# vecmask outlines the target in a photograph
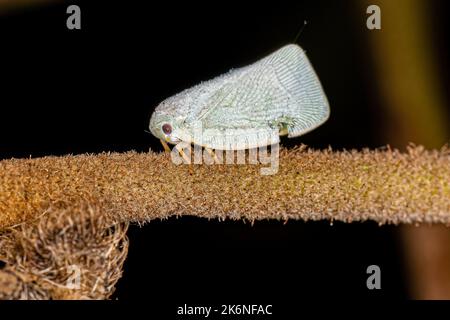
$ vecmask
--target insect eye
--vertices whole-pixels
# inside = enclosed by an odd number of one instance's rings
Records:
[[[165,123],[162,127],[162,131],[166,134],[168,135],[172,132],[172,128],[171,125],[166,123],[166,125]]]

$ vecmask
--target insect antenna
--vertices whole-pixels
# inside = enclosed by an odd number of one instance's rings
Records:
[[[300,28],[294,39],[295,40],[291,43],[295,43],[293,44],[297,43],[298,39],[303,31],[306,25],[307,25],[307,21],[305,19],[303,23],[303,24]]]

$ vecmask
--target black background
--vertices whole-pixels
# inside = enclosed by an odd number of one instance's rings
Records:
[[[252,62],[293,40],[306,19],[308,23],[297,41],[306,51],[321,80],[331,105],[331,119],[320,128],[300,138],[282,142],[288,146],[304,143],[314,148],[346,148],[379,147],[389,142],[379,135],[379,101],[372,88],[374,76],[365,23],[365,6],[357,8],[353,1],[307,1],[262,3],[258,2],[159,3],[124,1],[62,1],[57,4],[26,10],[18,10],[0,17],[1,97],[0,158],[72,154],[90,152],[162,149],[157,140],[146,132],[153,108],[163,99],[201,81]],[[170,301],[177,303],[273,303],[279,299],[298,301],[307,298],[408,298],[401,246],[395,226],[379,226],[372,222],[350,224],[322,222],[256,222],[254,226],[240,222],[219,222],[186,217],[153,222],[143,227],[133,226],[129,233],[131,243],[123,277],[119,282],[114,298],[147,300],[154,304]],[[435,6],[437,38],[443,59],[449,57],[444,35],[447,25],[443,3]],[[366,267],[372,264],[380,265],[382,272],[382,291],[369,291],[366,287]],[[67,4],[78,4],[81,8],[82,30],[66,30]]]

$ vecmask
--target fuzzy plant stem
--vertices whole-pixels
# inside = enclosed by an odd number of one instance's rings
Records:
[[[176,165],[172,163],[170,155],[152,152],[104,153],[96,155],[83,155],[4,160],[0,162],[0,230],[30,220],[36,219],[51,208],[89,202],[101,207],[101,212],[118,221],[142,223],[157,218],[162,219],[174,215],[189,215],[208,218],[256,220],[269,219],[337,220],[346,222],[372,220],[381,223],[437,223],[450,224],[450,151],[447,146],[439,150],[427,150],[419,146],[409,146],[406,152],[386,148],[375,150],[349,151],[313,150],[303,146],[291,150],[281,149],[278,174],[261,176],[260,168],[266,165]]]

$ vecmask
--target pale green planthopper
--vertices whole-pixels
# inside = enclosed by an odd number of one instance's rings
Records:
[[[216,150],[241,150],[255,148],[279,143],[279,136],[286,135],[290,138],[302,135],[318,127],[328,119],[330,112],[328,101],[317,76],[303,50],[294,43],[283,47],[262,59],[248,66],[232,70],[227,73],[183,91],[161,102],[156,108],[150,120],[150,130],[158,139],[174,144],[185,142]]]

